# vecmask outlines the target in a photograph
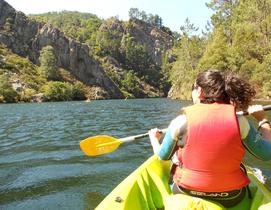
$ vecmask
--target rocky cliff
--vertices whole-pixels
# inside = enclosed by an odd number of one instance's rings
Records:
[[[103,31],[117,31],[120,37],[122,35],[122,43],[128,35],[134,38],[134,41],[143,45],[146,46],[146,49],[152,60],[155,65],[160,66],[162,65],[163,55],[167,50],[173,47],[173,36],[154,26],[148,23],[141,20],[136,19],[132,19],[125,24],[117,19],[110,20],[112,21],[105,21],[98,30]]]
[[[129,28],[126,32],[126,33],[130,33],[136,40],[138,42],[146,45],[147,46],[147,50],[153,61],[156,65],[161,66],[162,64],[163,54],[169,49],[173,47],[173,37],[167,33],[161,30],[156,27],[153,27],[152,25],[140,20],[134,18],[133,23],[133,27]]]
[[[68,70],[79,80],[90,86],[97,86],[106,91],[105,98],[123,98],[123,95],[119,89],[111,79],[106,74],[97,61],[91,56],[91,52],[87,46],[67,37],[60,31],[49,24],[41,23],[31,20],[22,13],[18,12],[3,0],[0,0],[0,41],[15,53],[21,56],[29,58],[33,63],[38,64],[39,53],[42,48],[47,45],[51,45],[54,49],[57,60],[59,66]]]
[[[105,53],[103,52],[98,55],[104,56],[101,63],[107,64],[103,66],[110,75],[113,75],[114,81],[122,86],[122,82],[125,78],[128,72],[132,70],[139,77],[134,79],[138,81],[139,91],[128,91],[136,97],[163,97],[167,96],[168,89],[168,83],[164,82],[167,78],[162,69],[163,61],[165,61],[165,57],[167,50],[173,47],[173,36],[154,25],[137,19],[130,19],[127,23],[116,18],[111,18],[104,21],[98,29],[98,39],[102,45],[101,49],[109,51]],[[114,37],[113,42],[110,40]],[[110,37],[108,34],[110,31]],[[122,90],[126,88],[125,86]]]

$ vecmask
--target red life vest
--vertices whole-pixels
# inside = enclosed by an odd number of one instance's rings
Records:
[[[234,106],[227,104],[220,104],[216,103],[212,104],[197,104],[184,109],[187,117],[187,133],[185,146],[177,151],[178,160],[183,164],[182,168],[178,167],[174,173],[174,179],[175,183],[187,189],[206,192],[224,192],[239,189],[249,184],[249,179],[243,170],[241,170],[240,165],[244,155],[245,150],[242,144],[241,139],[238,122],[236,116]]]

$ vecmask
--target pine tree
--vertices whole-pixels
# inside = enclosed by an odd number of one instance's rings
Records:
[[[41,51],[40,50],[40,55],[39,59],[40,63],[40,67],[39,67],[41,74],[45,76],[46,79],[51,80],[57,80],[58,78],[57,65],[57,61],[52,46],[48,45],[48,46],[43,47]]]

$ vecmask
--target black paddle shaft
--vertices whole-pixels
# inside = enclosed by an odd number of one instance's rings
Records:
[[[143,133],[145,134],[141,134],[137,135],[124,138],[119,139],[124,142],[129,142],[134,140],[144,138],[142,137],[146,137],[150,134],[147,133]],[[236,113],[238,114],[236,115],[248,115],[250,114],[246,111],[241,111]],[[263,110],[266,111],[271,110],[271,105],[265,105],[267,106],[263,106]],[[161,130],[160,129],[160,133],[164,133],[166,132],[166,128]]]
[[[271,105],[265,105],[267,106],[263,106],[263,110],[266,111],[271,110]],[[246,111],[241,111],[236,113],[239,115],[248,115],[250,114]]]

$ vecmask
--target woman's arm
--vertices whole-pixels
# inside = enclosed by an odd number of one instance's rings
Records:
[[[270,122],[267,118],[266,112],[263,109],[262,105],[253,105],[248,108],[249,115],[250,114],[258,121],[259,125],[258,130],[260,130],[262,135],[264,139],[269,141],[270,143],[271,141],[271,126]]]
[[[254,128],[252,124],[248,122],[248,121],[243,115],[238,118],[241,136],[243,141],[243,144],[247,150],[248,151],[253,155],[259,159],[264,160],[271,160],[271,132],[270,125],[267,124],[269,123],[265,123],[261,126],[261,122],[266,116],[263,110],[262,111],[262,106],[257,105],[253,105],[255,106],[252,106],[248,109],[249,113],[253,116],[258,120],[260,125],[259,129]],[[263,125],[266,124],[268,125]]]
[[[159,159],[166,160],[170,159],[173,154],[175,148],[178,140],[180,140],[182,136],[186,131],[186,126],[187,122],[186,117],[185,115],[181,115],[171,121],[161,145],[159,142],[161,137],[161,134],[159,133],[159,129],[156,128],[149,131],[149,135],[151,143],[153,148],[154,154],[158,155]]]

